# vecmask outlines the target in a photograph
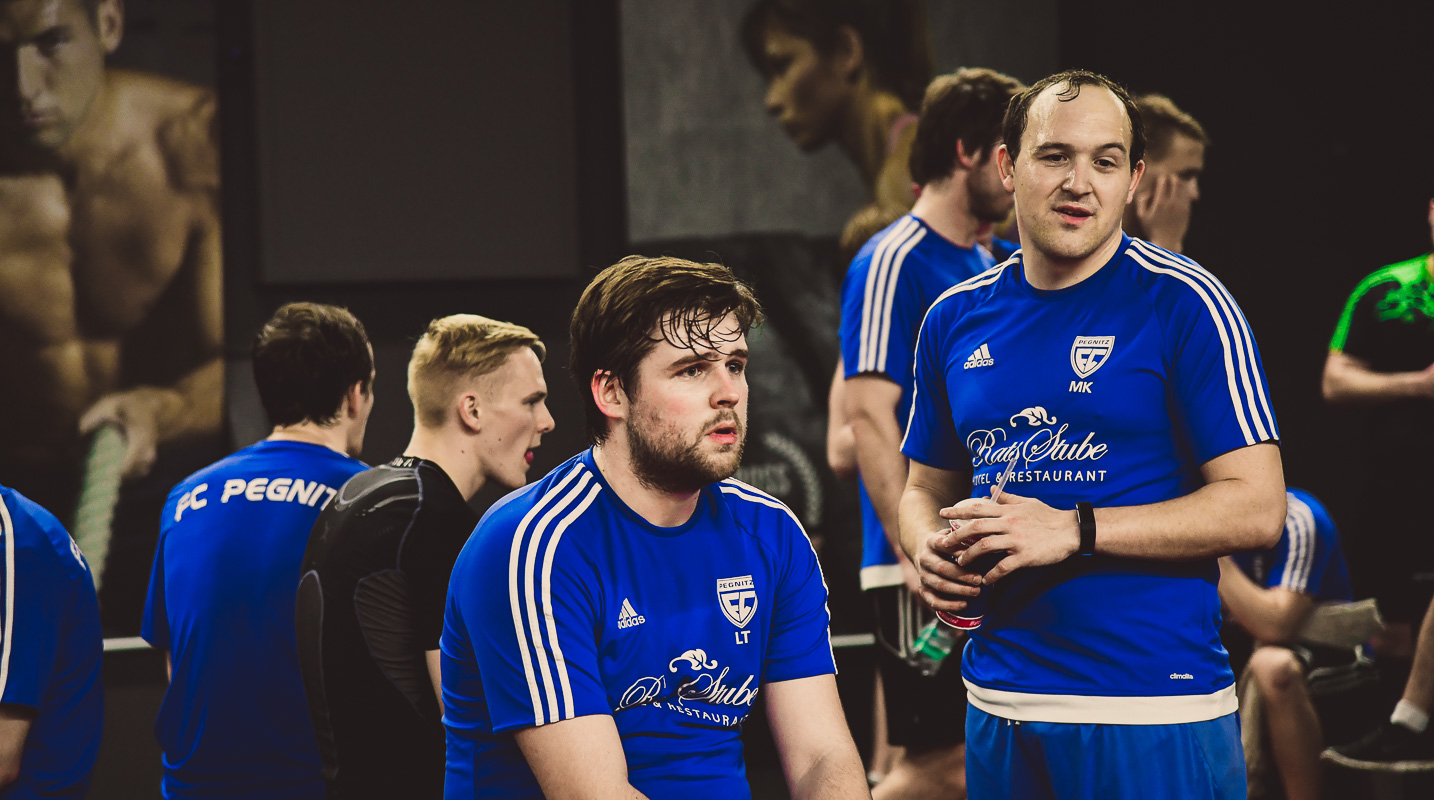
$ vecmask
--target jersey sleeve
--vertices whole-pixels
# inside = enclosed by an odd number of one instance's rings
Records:
[[[1328,517],[1291,494],[1288,499],[1286,522],[1281,538],[1274,552],[1266,584],[1268,588],[1282,588],[1297,592],[1316,595],[1334,558],[1338,556],[1336,535]]]
[[[762,682],[775,682],[836,673],[836,668],[830,638],[830,616],[827,606],[828,592],[821,569],[809,538],[795,517],[783,508],[782,520],[784,549],[774,601],[770,635],[764,661]]]
[[[844,282],[842,292],[841,337],[844,377],[849,378],[864,374],[880,374],[904,387],[911,377],[914,346],[914,333],[926,308],[920,304],[920,293],[913,281],[899,281],[899,264],[888,265],[886,274],[874,269],[864,254],[854,261]]]
[[[454,588],[466,596],[460,599],[494,734],[590,715],[612,713],[599,673],[598,640],[600,607],[598,571],[570,543],[582,536],[581,530],[564,530],[563,516],[546,515],[515,526],[503,516],[482,524],[478,532],[481,579]]]
[[[66,628],[66,612],[69,607],[67,592],[73,576],[65,574],[54,551],[43,545],[48,544],[42,537],[38,543],[28,532],[18,534],[11,526],[27,527],[36,524],[24,512],[7,503],[8,520],[3,531],[4,573],[0,577],[0,594],[4,603],[3,627],[0,633],[0,702],[38,708],[47,688]]]
[[[1182,291],[1166,332],[1175,398],[1196,461],[1202,464],[1225,453],[1262,442],[1279,439],[1261,358],[1250,328],[1241,310],[1223,286],[1206,272],[1191,270],[1182,274],[1188,291]]]
[[[901,450],[906,456],[922,464],[945,470],[970,470],[972,466],[965,446],[953,420],[946,382],[946,348],[942,321],[947,309],[939,300],[926,314],[918,335],[915,349],[914,388],[911,412]]]
[[[1376,307],[1387,288],[1387,281],[1371,278],[1361,282],[1347,300],[1336,326],[1329,348],[1332,352],[1340,352],[1367,361],[1378,355],[1377,333],[1378,329]]]

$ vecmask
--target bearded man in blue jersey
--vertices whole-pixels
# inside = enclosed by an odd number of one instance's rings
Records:
[[[599,274],[580,299],[571,323],[571,373],[583,392],[588,431],[595,445],[490,509],[461,553],[452,574],[440,650],[447,745],[446,798],[750,798],[739,733],[760,691],[793,798],[869,798],[862,768],[837,697],[824,582],[814,552],[798,520],[780,501],[730,477],[740,463],[747,417],[746,333],[761,317],[756,297],[724,268],[674,259],[631,256]]]
[[[347,480],[367,467],[357,459],[373,404],[373,353],[362,324],[345,309],[313,303],[290,303],[280,308],[259,333],[251,350],[255,383],[273,430],[268,437],[186,478],[169,493],[160,522],[160,533],[142,625],[142,638],[166,653],[172,675],[155,724],[165,769],[161,790],[167,800],[222,796],[262,797],[277,800],[317,800],[326,796],[318,744],[308,710],[297,651],[295,613],[301,561],[314,520]]]
[[[1144,141],[1139,115],[1125,90],[1097,74],[1067,71],[1041,81],[1012,100],[1003,124],[1004,143],[997,153],[1004,185],[1013,192],[1023,251],[1010,261],[947,291],[928,311],[917,341],[913,411],[902,449],[912,463],[900,510],[901,542],[921,574],[923,598],[937,610],[961,613],[979,595],[986,615],[963,652],[963,676],[968,689],[967,774],[969,797],[1242,798],[1246,792],[1233,677],[1219,636],[1218,555],[1275,545],[1285,518],[1285,494],[1275,423],[1254,338],[1240,310],[1221,284],[1193,261],[1123,234],[1120,220],[1142,176]],[[987,499],[998,476],[1015,462],[1001,498]]]

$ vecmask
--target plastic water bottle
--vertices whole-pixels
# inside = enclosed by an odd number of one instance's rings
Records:
[[[925,676],[930,677],[938,671],[943,660],[955,649],[957,644],[964,638],[964,633],[953,630],[937,621],[933,620],[921,629],[913,645],[907,660]]]

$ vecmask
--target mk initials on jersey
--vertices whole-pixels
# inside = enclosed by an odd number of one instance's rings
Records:
[[[1069,391],[1077,393],[1092,393],[1092,382],[1088,381],[1071,381],[1069,387]]]

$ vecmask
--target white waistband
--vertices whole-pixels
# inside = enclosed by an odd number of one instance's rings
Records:
[[[899,564],[879,564],[863,567],[860,572],[860,586],[863,591],[874,588],[904,584],[904,578]]]
[[[1236,712],[1238,705],[1234,683],[1211,694],[1199,695],[1146,696],[1103,696],[1056,694],[1037,694],[990,689],[965,681],[970,704],[991,715],[1016,721],[1127,725],[1181,724],[1215,719]]]

